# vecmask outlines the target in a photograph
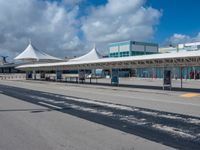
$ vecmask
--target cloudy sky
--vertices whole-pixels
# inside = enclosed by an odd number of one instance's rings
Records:
[[[25,49],[28,43],[29,39],[31,39],[33,44],[38,48],[50,54],[63,58],[66,56],[77,56],[86,53],[92,48],[95,43],[100,52],[105,53],[107,52],[107,44],[111,42],[130,40],[153,42],[163,45],[171,43],[180,43],[200,40],[200,20],[198,15],[200,3],[198,0],[169,0],[165,1],[151,0],[0,0],[0,55],[9,55],[11,59]]]

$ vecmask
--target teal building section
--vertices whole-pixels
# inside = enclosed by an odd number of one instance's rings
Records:
[[[153,54],[158,53],[158,44],[152,43],[143,42],[131,41],[124,41],[122,42],[110,43],[109,46],[109,57],[120,57],[135,56],[142,55]]]

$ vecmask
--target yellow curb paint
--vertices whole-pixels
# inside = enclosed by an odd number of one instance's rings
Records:
[[[193,97],[200,96],[200,94],[196,93],[188,93],[180,95],[180,97],[190,98]]]

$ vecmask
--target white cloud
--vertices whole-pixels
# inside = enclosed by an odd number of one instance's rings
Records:
[[[166,39],[165,45],[166,44],[170,44],[174,45],[184,43],[191,42],[195,42],[200,41],[200,31],[196,36],[192,37],[188,35],[175,33],[176,34],[173,34],[170,38]]]
[[[183,34],[179,34],[175,33],[174,35],[169,38],[170,43],[172,44],[176,44],[188,42],[191,42],[192,38],[191,40],[191,37]]]
[[[154,30],[154,26],[159,23],[158,22],[161,15],[161,13],[157,10],[150,7],[143,7],[144,3],[145,3],[144,0],[108,0],[108,3],[106,5],[95,8],[93,8],[89,15],[86,17],[83,23],[82,28],[86,38],[89,41],[102,43],[100,42],[111,42],[125,40],[145,40],[149,39],[153,36]]]
[[[145,0],[109,0],[105,5],[97,6],[90,8],[83,8],[86,10],[80,10],[79,5],[86,0],[61,0],[60,2],[56,1],[51,2],[47,0],[0,0],[0,54],[4,55],[5,54],[13,57],[27,47],[29,37],[31,38],[33,43],[38,48],[56,56],[60,56],[63,57],[69,54],[74,55],[82,54],[90,49],[94,43],[101,49],[106,48],[108,43],[111,42],[125,40],[147,40],[152,38],[154,32],[154,28],[158,23],[161,13],[157,10],[150,7],[144,7],[145,3]],[[86,11],[87,16],[81,16],[83,11]]]
[[[78,15],[79,7],[75,5],[68,10],[67,11],[66,7],[60,5],[56,2],[41,1],[35,0],[9,0],[3,1],[5,0],[0,0],[0,50],[0,54],[4,50],[10,51],[12,55],[16,54],[16,53],[21,51],[27,46],[27,42],[30,37],[35,44],[41,49],[46,50],[50,53],[61,56],[66,53],[66,50],[74,50],[80,46],[80,40],[78,36],[78,31],[79,33],[78,27],[79,23],[76,19],[77,15]]]
[[[199,41],[200,43],[200,31],[195,38],[195,41]]]

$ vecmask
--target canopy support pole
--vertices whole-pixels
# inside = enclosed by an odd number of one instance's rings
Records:
[[[80,70],[78,68],[78,75],[77,82],[79,85],[80,74],[79,76]]]
[[[37,71],[33,70],[33,80],[36,80],[36,72]]]
[[[194,73],[194,80],[196,80],[196,71],[195,67],[193,67]]]
[[[183,67],[180,68],[181,77],[180,75],[181,81],[181,90],[183,87],[183,80],[182,82],[183,78],[183,72],[182,74]]]

